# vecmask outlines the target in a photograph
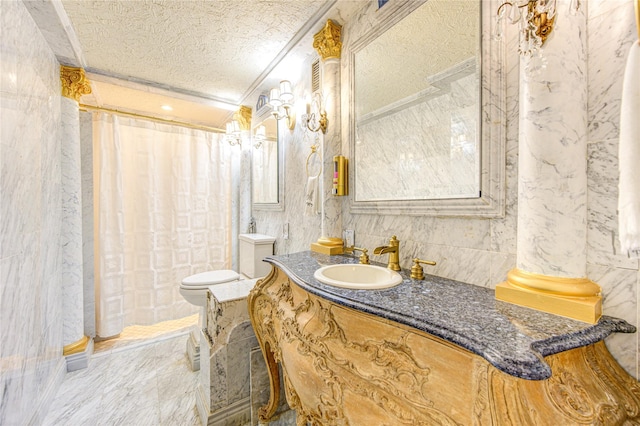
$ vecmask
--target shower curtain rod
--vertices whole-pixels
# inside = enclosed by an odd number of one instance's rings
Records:
[[[162,123],[175,125],[185,127],[201,130],[217,133],[225,133],[223,129],[201,125],[194,124],[173,120],[165,119],[148,115],[126,112],[115,109],[94,106],[83,104],[79,104],[79,109],[86,112],[93,111],[102,111],[129,117],[146,119]]]

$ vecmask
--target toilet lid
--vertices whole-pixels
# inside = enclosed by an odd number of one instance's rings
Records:
[[[205,286],[238,280],[241,276],[238,273],[232,270],[218,270],[216,271],[209,271],[189,276],[182,280],[182,285],[186,287],[194,286],[192,287]]]

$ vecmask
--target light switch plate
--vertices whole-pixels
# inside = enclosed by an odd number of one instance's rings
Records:
[[[282,236],[284,240],[288,240],[289,238],[289,223],[284,223],[283,225],[282,232]]]
[[[343,233],[343,238],[345,246],[350,247],[354,246],[355,244],[355,231],[353,230],[344,230]]]

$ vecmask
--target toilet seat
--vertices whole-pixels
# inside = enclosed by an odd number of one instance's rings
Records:
[[[239,280],[240,276],[238,273],[232,270],[218,270],[214,271],[209,271],[189,276],[183,279],[180,287],[190,289],[201,288],[205,288],[212,285]]]

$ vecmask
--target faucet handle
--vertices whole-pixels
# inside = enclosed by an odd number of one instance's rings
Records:
[[[359,258],[359,263],[362,264],[370,264],[370,262],[368,254],[368,249],[364,248],[354,247],[356,246],[352,246],[348,247],[345,247],[344,250],[347,253],[355,253],[355,251],[359,251],[362,253]]]
[[[362,252],[359,258],[359,263],[362,264],[370,264],[370,260],[368,254],[368,250],[365,248],[364,248],[360,251]]]
[[[413,279],[423,280],[425,278],[422,266],[420,264],[432,265],[436,265],[436,262],[432,261],[424,260],[422,260],[418,258],[414,258],[413,260],[414,264],[411,269],[411,273],[410,277]]]

